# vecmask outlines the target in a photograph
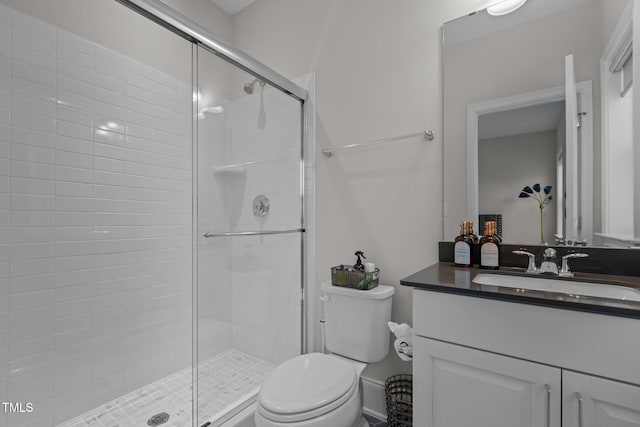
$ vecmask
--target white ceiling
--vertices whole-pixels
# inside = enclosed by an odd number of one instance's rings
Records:
[[[481,115],[478,120],[478,139],[482,140],[554,130],[558,128],[560,121],[564,119],[565,101],[555,102],[511,110]]]
[[[237,13],[252,4],[256,0],[211,0],[214,4],[223,10],[229,15],[233,15]]]

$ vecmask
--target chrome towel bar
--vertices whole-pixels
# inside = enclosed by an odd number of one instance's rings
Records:
[[[332,157],[336,152],[341,151],[384,143],[397,141],[411,138],[421,136],[426,140],[430,141],[435,138],[436,132],[432,130],[427,130],[422,132],[410,134],[394,137],[377,140],[363,143],[352,144],[336,148],[329,149],[325,149],[321,150],[322,154],[327,157]]]

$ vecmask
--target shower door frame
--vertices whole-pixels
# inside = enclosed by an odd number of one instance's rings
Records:
[[[193,94],[197,93],[198,85],[198,46],[206,50],[252,75],[300,102],[300,204],[301,208],[300,231],[300,354],[306,353],[308,346],[307,298],[308,288],[307,266],[306,199],[306,149],[309,120],[308,92],[276,71],[240,50],[235,48],[219,39],[214,34],[158,0],[114,0],[162,26],[192,43],[192,76]],[[192,222],[192,298],[193,340],[192,355],[193,359],[192,368],[193,397],[192,402],[192,418],[194,427],[198,426],[198,380],[197,376],[198,348],[197,312],[198,266],[197,251],[199,230],[197,221]],[[198,210],[197,149],[198,132],[197,121],[198,98],[194,96],[192,107],[192,154],[192,181],[193,201],[192,208],[196,218]]]
[[[219,39],[212,33],[160,1],[156,0],[114,0],[124,5],[186,39],[201,46],[216,55],[233,64],[259,79],[263,80],[285,93],[300,101],[304,104],[308,97],[308,92],[276,71],[240,50],[235,48]]]

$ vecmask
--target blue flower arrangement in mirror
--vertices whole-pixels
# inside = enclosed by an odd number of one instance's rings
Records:
[[[549,204],[553,198],[550,194],[553,186],[545,186],[542,190],[541,194],[541,187],[539,183],[537,183],[532,186],[525,186],[521,191],[518,198],[531,198],[537,201],[539,205],[540,213],[540,244],[546,244],[544,237],[544,209],[545,205]]]

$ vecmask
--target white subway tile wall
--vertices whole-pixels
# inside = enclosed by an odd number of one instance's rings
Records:
[[[191,82],[185,82],[0,4],[0,395],[3,401],[33,402],[34,410],[31,414],[0,414],[0,426],[54,425],[190,365],[191,361],[191,239],[192,207]]]
[[[0,396],[9,401],[34,402],[31,414],[0,414],[0,427],[56,425],[192,365],[192,82],[186,82],[0,4]],[[204,239],[202,232],[294,228],[301,226],[300,177],[301,103],[275,90],[255,84],[255,94],[231,100],[207,93],[211,106],[221,106],[223,111],[204,112],[198,123],[198,358],[203,361],[234,348],[273,365],[300,352],[301,245],[299,235]],[[260,193],[272,200],[270,216],[258,220],[253,214],[252,201]],[[307,164],[307,190],[312,193],[312,164]],[[215,388],[204,375],[201,387]],[[203,410],[216,404],[202,401]],[[240,162],[247,166],[224,169]]]

